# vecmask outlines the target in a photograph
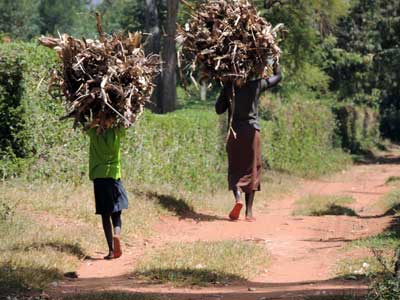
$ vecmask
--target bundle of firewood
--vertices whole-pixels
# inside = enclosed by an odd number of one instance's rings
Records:
[[[277,34],[283,30],[283,23],[274,27],[264,19],[258,15],[257,11],[251,1],[247,0],[207,0],[193,7],[188,4],[191,17],[190,21],[183,27],[178,27],[177,41],[181,44],[181,58],[185,69],[189,70],[191,74],[196,70],[200,71],[202,77],[207,77],[214,80],[227,81],[246,80],[250,78],[260,76],[260,72],[265,68],[265,76],[271,75],[273,71],[273,64],[278,63],[281,52],[277,40]]]
[[[116,35],[106,38],[98,22],[98,27],[100,34],[100,40],[76,39],[64,33],[60,38],[44,37],[39,38],[40,43],[55,50],[61,59],[61,71],[54,71],[51,81],[50,89],[54,95],[54,88],[62,94],[66,104],[67,114],[64,118],[72,117],[75,121],[74,126],[81,124],[86,128],[98,127],[101,131],[106,128],[123,126],[127,128],[134,123],[143,111],[145,103],[149,101],[154,87],[153,80],[160,68],[160,60],[158,55],[150,55],[146,57],[141,46],[141,33],[130,34],[126,37]]]

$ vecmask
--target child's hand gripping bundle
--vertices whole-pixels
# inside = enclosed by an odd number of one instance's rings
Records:
[[[98,29],[100,36],[100,40],[76,39],[64,33],[60,38],[42,37],[39,40],[41,44],[56,51],[61,60],[61,69],[53,71],[49,89],[52,95],[62,95],[65,102],[67,113],[62,119],[70,117],[74,119],[74,128],[80,123],[86,129],[96,127],[101,131],[110,127],[129,127],[136,121],[143,111],[145,103],[149,101],[154,87],[153,80],[160,70],[160,60],[158,55],[145,56],[144,51],[141,46],[142,37],[140,33],[131,34],[127,37],[116,35],[106,38],[104,34],[98,17]]]
[[[178,34],[177,41],[181,44],[182,58],[185,69],[189,70],[192,79],[192,73],[197,70],[201,72],[201,76],[214,80],[224,81],[244,81],[260,75],[260,67],[266,68],[265,76],[271,76],[273,72],[273,65],[278,63],[281,51],[278,45],[277,34],[285,30],[282,23],[274,27],[259,15],[251,0],[208,0],[194,7],[186,4],[190,12],[191,18],[183,28],[178,28]]]

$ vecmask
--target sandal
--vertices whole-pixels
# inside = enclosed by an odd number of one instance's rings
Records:
[[[229,215],[229,218],[232,220],[238,220],[240,215],[240,212],[243,206],[243,203],[241,202],[236,202],[235,206],[234,206]]]

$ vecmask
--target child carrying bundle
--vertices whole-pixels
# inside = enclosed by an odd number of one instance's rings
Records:
[[[109,252],[104,258],[108,259],[119,258],[122,254],[120,236],[122,223],[121,218],[121,211],[128,208],[128,197],[121,180],[121,164],[120,143],[125,134],[125,129],[131,126],[140,116],[143,111],[145,103],[149,101],[154,87],[153,80],[159,71],[160,64],[159,55],[145,56],[141,43],[141,33],[130,34],[127,38],[117,34],[107,38],[101,28],[100,18],[97,14],[97,26],[100,36],[100,40],[76,39],[65,34],[59,38],[43,37],[39,39],[40,43],[55,50],[61,60],[60,70],[54,71],[50,83],[50,93],[61,95],[66,107],[67,115],[63,118],[74,118],[74,127],[81,125],[90,139],[89,162],[89,177],[93,181],[96,209],[96,214],[100,214]]]

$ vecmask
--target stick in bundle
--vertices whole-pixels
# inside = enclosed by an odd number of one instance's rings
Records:
[[[42,37],[38,40],[42,45],[54,49],[57,53],[61,60],[61,71],[53,71],[49,90],[55,89],[63,94],[68,114],[61,119],[74,118],[74,127],[82,124],[85,129],[96,127],[101,131],[109,127],[129,127],[138,119],[143,111],[145,103],[149,101],[154,88],[153,80],[160,70],[160,59],[158,55],[145,56],[144,51],[141,46],[141,33],[129,33],[128,38],[121,35],[113,35],[107,39],[101,28],[100,17],[97,13],[97,26],[101,41],[82,38],[80,41],[64,33],[60,38]]]
[[[258,15],[257,11],[251,1],[245,0],[207,0],[194,7],[187,5],[191,13],[191,20],[183,27],[178,27],[177,41],[181,46],[181,59],[191,74],[199,68],[203,77],[224,82],[229,81],[235,82],[239,80],[243,82],[253,77],[258,76],[257,71],[262,66],[266,67],[265,77],[273,74],[273,64],[278,63],[281,51],[278,45],[277,35],[285,30],[282,23],[274,27],[264,19]]]

